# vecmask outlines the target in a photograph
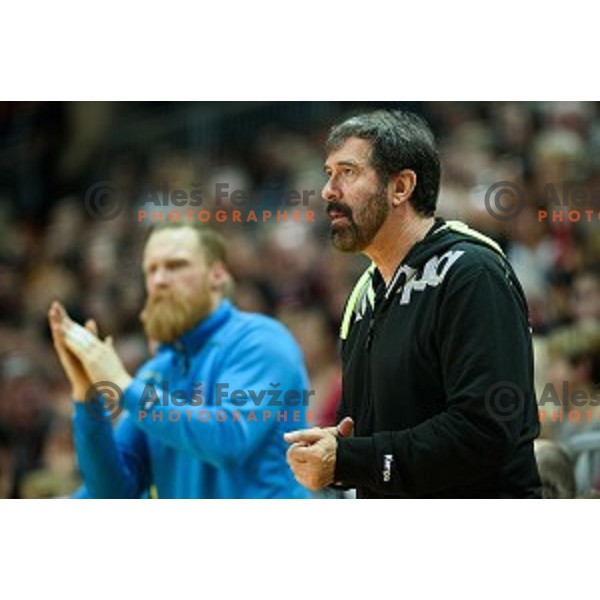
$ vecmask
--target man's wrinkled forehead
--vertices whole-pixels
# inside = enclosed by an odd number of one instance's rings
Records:
[[[330,149],[325,161],[325,168],[331,168],[337,165],[351,164],[356,165],[371,165],[372,145],[370,141],[362,138],[354,137],[349,137],[337,146]]]

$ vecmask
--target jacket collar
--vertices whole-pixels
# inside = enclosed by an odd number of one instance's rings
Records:
[[[223,299],[217,308],[196,326],[182,335],[173,344],[162,345],[163,348],[171,348],[178,352],[183,352],[187,354],[193,353],[203,346],[207,341],[233,314],[235,309],[229,300]]]

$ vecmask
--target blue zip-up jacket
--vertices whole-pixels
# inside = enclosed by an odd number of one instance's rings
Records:
[[[241,312],[225,299],[215,311],[196,327],[183,335],[172,345],[161,345],[156,355],[142,366],[123,394],[124,414],[114,431],[109,419],[98,418],[84,403],[75,403],[73,421],[76,452],[85,485],[74,497],[111,498],[140,498],[154,485],[159,498],[308,498],[310,493],[296,482],[286,462],[287,445],[283,439],[284,432],[307,427],[308,380],[301,351],[289,332],[278,322],[265,316]]]

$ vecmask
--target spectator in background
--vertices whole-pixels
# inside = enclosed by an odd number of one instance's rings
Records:
[[[545,317],[544,305],[548,292],[548,276],[555,261],[552,246],[546,235],[548,227],[537,220],[537,210],[526,205],[511,223],[512,227],[511,236],[507,251],[507,257],[517,276],[522,286],[528,301],[532,323],[536,329],[543,324]]]
[[[36,366],[29,357],[15,353],[5,359],[1,365],[0,382],[0,446],[5,446],[4,461],[4,475],[0,477],[4,481],[3,485],[10,498],[20,498],[23,478],[29,471],[39,468],[44,460],[43,449],[51,421],[50,400],[43,374],[36,371]]]
[[[591,327],[595,323],[600,322],[600,263],[595,263],[584,268],[576,274],[573,282],[572,299],[572,311],[574,319],[578,322],[589,321]]]
[[[564,444],[574,435],[585,431],[596,430],[600,431],[600,391],[595,387],[600,380],[600,323],[578,323],[555,330],[548,338],[546,344],[547,357],[546,376],[547,387],[539,395],[540,410],[547,412],[544,416],[545,437],[550,437]],[[596,392],[599,397],[597,401],[593,399]]]
[[[567,451],[557,443],[547,440],[536,440],[534,446],[536,459],[542,485],[542,494],[544,499],[565,499],[574,498],[576,493],[575,480],[573,466],[573,462]]]
[[[546,381],[544,389],[538,393],[543,436],[560,443],[575,455],[578,493],[582,493],[600,484],[600,324],[596,322],[582,322],[554,331],[547,340],[547,354]]]

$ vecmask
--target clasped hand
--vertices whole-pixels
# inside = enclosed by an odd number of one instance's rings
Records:
[[[336,461],[337,443],[338,437],[348,437],[352,435],[354,426],[351,418],[346,416],[337,427],[321,428],[315,427],[310,429],[294,431],[284,435],[285,441],[291,444],[287,452],[287,461],[297,481],[305,487],[314,491],[322,489],[334,482]]]

